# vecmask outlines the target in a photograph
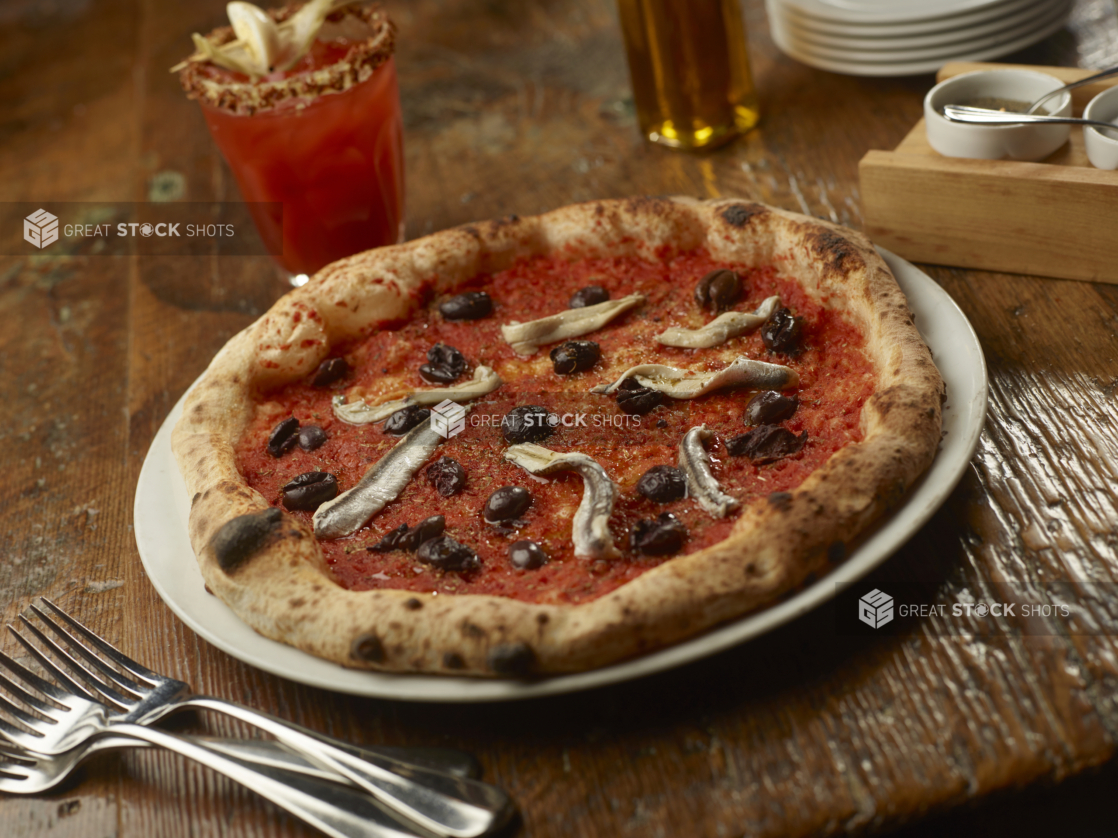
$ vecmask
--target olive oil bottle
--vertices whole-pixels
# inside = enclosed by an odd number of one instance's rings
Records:
[[[746,31],[737,0],[618,0],[637,114],[641,130],[649,140],[676,148],[694,149],[715,147],[752,128],[759,119],[757,99],[749,66]]]

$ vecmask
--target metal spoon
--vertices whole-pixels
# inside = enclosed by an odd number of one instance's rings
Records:
[[[998,125],[1010,125],[1043,123],[1050,124],[1090,125],[1105,129],[1118,130],[1118,124],[1091,119],[1034,114],[1018,114],[995,110],[955,105],[946,105],[943,110],[944,116],[951,121],[973,124]]]
[[[1051,91],[1033,102],[1024,114],[1034,114],[1040,105],[1052,97],[1069,90],[1074,89],[1100,79],[1118,74],[1118,66],[1101,72]]]

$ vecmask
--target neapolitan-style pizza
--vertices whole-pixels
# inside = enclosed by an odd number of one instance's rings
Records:
[[[208,587],[259,633],[348,666],[389,671],[514,676],[586,670],[664,646],[766,605],[823,571],[901,498],[933,459],[939,440],[943,382],[886,265],[862,235],[822,221],[746,201],[637,198],[572,205],[537,217],[513,217],[461,227],[333,263],[226,344],[193,391],[173,435],[173,447],[193,500],[188,529]]]

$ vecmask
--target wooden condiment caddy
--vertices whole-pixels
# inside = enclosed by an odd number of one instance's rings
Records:
[[[1081,127],[1072,125],[1069,142],[1041,162],[976,160],[944,157],[929,147],[922,119],[894,151],[870,150],[859,163],[865,232],[876,243],[911,261],[1060,278],[1118,283],[1118,172],[1095,169],[1087,160]],[[1096,70],[959,62],[945,65],[936,76],[939,81],[973,70],[1017,67],[1045,72],[1068,83],[1092,75]],[[1088,101],[1104,89],[1118,83],[1118,76],[1073,90],[1073,113],[1079,117]]]

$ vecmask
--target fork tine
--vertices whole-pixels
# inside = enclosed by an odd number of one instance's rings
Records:
[[[9,701],[2,695],[0,695],[0,708],[23,723],[28,726],[36,725],[42,722],[38,717],[33,716]],[[2,676],[0,676],[0,687],[11,688],[11,684]],[[6,732],[13,732],[20,733],[19,729],[9,727]],[[55,724],[55,719],[48,719],[48,723]]]
[[[35,696],[27,692],[14,682],[0,674],[0,684],[22,701],[45,715],[49,715],[55,708],[47,704]],[[19,676],[25,677],[29,675],[33,678],[35,677],[6,654],[0,650],[0,669],[7,669]]]
[[[39,676],[24,667],[6,654],[0,651],[0,659],[5,667],[30,686],[47,697],[63,704],[67,695],[54,684],[43,679]]]
[[[0,741],[0,767],[4,767],[2,763],[8,763],[20,765],[32,765],[36,764],[36,760],[30,757],[27,752],[17,746],[4,744]]]
[[[131,705],[140,698],[137,687],[142,687],[147,685],[139,685],[133,680],[129,679],[110,667],[99,657],[91,651],[75,637],[60,626],[46,613],[32,604],[29,609],[69,646],[105,677],[121,688],[134,695],[125,696],[118,692],[113,691],[113,697],[118,703]],[[111,689],[104,685],[99,685],[102,690]]]
[[[157,673],[147,668],[124,654],[45,597],[40,597],[40,601],[49,607],[58,617],[62,619],[113,662],[134,675],[149,682],[150,686],[157,686],[164,682],[164,678]]]
[[[76,695],[91,701],[99,700],[75,682],[48,657],[26,639],[13,625],[9,624],[8,629],[24,647],[38,662],[49,675],[62,685],[62,690],[55,689],[59,701],[63,701],[67,690],[72,695]],[[58,648],[36,628],[29,625],[28,627],[47,646]],[[65,651],[58,650],[61,654],[65,656]]]
[[[21,614],[19,618],[29,631],[33,632],[39,641],[50,648],[62,660],[60,665],[69,669],[72,674],[85,683],[86,687],[79,687],[80,694],[102,703],[109,701],[124,709],[134,703],[134,699],[125,697],[91,673],[84,665],[46,635],[25,616]],[[48,669],[48,673],[63,672],[58,663],[51,661],[52,666]],[[44,663],[41,657],[39,662]]]

